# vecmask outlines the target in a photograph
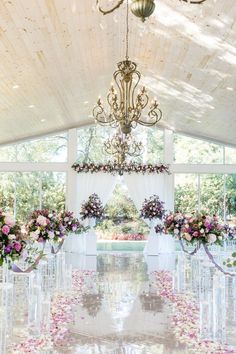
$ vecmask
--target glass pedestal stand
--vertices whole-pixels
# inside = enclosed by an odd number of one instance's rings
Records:
[[[96,224],[96,219],[94,218],[89,218],[88,221],[88,225],[90,228],[87,233],[85,237],[85,254],[88,255],[97,255],[97,238],[94,228]]]

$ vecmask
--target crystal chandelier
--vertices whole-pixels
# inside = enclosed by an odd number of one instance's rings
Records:
[[[107,100],[109,112],[106,111],[100,98],[98,100],[96,105],[93,110],[93,115],[96,122],[102,125],[109,125],[112,127],[119,127],[123,134],[130,134],[131,130],[137,126],[138,124],[149,127],[154,125],[162,118],[162,113],[158,106],[156,99],[153,99],[146,113],[146,117],[143,117],[144,109],[148,107],[149,101],[149,96],[144,86],[136,95],[137,88],[141,77],[140,73],[137,69],[137,64],[129,60],[128,52],[129,46],[129,24],[128,19],[129,9],[127,0],[126,27],[126,55],[125,59],[117,64],[118,68],[113,74],[113,77],[117,90],[112,85],[107,95]]]
[[[106,141],[105,140],[104,146],[106,153],[107,153],[114,156],[115,157],[115,161],[119,164],[123,164],[125,161],[127,156],[132,157],[137,157],[141,155],[143,151],[143,146],[142,142],[138,142],[130,135],[132,134],[125,135],[121,132],[118,132],[111,138]]]
[[[151,16],[155,9],[155,4],[154,0],[132,0],[131,3],[131,10],[133,14],[137,17],[142,18],[140,19],[144,22],[147,18]],[[117,9],[123,4],[125,0],[118,0],[116,4],[112,7],[106,10],[101,7],[99,3],[100,3],[100,0],[96,0],[97,5],[100,12],[106,15],[111,13]],[[178,0],[184,2],[191,4],[201,4],[207,0]]]

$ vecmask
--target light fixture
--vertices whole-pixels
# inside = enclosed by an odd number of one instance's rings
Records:
[[[155,0],[131,0],[131,10],[133,14],[137,17],[141,18],[142,22],[143,21],[147,20],[145,19],[151,16],[155,9]],[[100,0],[96,0],[96,3],[99,10],[104,16],[113,12],[121,6],[125,1],[126,0],[118,0],[116,4],[112,7],[108,9],[103,9],[100,5]],[[207,0],[176,0],[176,2],[179,1],[185,2],[191,4],[201,4]]]
[[[131,10],[133,14],[137,17],[142,18],[140,19],[144,22],[146,19],[147,18],[151,16],[155,9],[155,5],[154,0],[133,0],[131,4]]]
[[[143,151],[143,146],[142,142],[138,142],[130,135],[132,134],[125,135],[121,132],[118,132],[111,138],[107,140],[104,144],[105,152],[109,154],[114,156],[116,162],[121,165],[125,162],[127,156],[128,157],[137,157],[141,155]]]
[[[125,59],[117,64],[118,68],[113,74],[113,78],[117,87],[116,91],[113,85],[112,85],[107,95],[107,100],[109,112],[106,111],[100,98],[98,100],[96,105],[93,110],[93,115],[96,122],[102,125],[109,125],[112,127],[119,127],[123,134],[130,134],[131,130],[137,126],[138,124],[149,127],[154,125],[162,118],[162,113],[158,106],[156,99],[153,99],[146,113],[146,117],[143,117],[144,113],[144,109],[148,107],[149,101],[149,96],[144,86],[140,91],[136,93],[141,76],[140,72],[137,69],[137,64],[129,60],[128,52],[129,46],[129,24],[128,19],[129,9],[127,0],[126,25],[126,55]]]

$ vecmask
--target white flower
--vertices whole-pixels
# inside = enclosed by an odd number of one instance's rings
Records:
[[[200,230],[201,235],[202,234],[204,233],[204,229],[202,227]]]
[[[208,242],[211,243],[215,243],[217,239],[217,238],[215,234],[209,234],[208,237]]]
[[[14,234],[9,234],[8,236],[9,240],[13,240],[17,238],[16,237]]]
[[[13,216],[7,213],[5,215],[4,222],[5,220],[5,224],[6,224],[10,227],[14,227],[16,223],[16,222]]]
[[[53,231],[49,231],[48,234],[49,238],[52,239],[53,239],[55,235]]]
[[[174,234],[177,235],[179,234],[179,231],[176,227],[174,230]]]
[[[38,219],[36,220],[38,224],[42,226],[46,226],[47,224],[47,218],[42,215],[40,215],[36,218]]]
[[[38,240],[38,236],[39,236],[37,232],[37,231],[33,232],[30,232],[30,238],[34,240]]]
[[[187,241],[191,241],[192,240],[192,236],[188,233],[184,233],[184,237]]]

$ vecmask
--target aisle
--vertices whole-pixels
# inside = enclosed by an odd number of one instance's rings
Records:
[[[171,304],[163,300],[158,296],[153,275],[150,280],[147,274],[147,265],[142,255],[130,253],[126,255],[122,254],[102,254],[97,257],[97,267],[98,275],[88,276],[86,280],[87,286],[86,285],[87,293],[83,295],[83,300],[81,305],[77,306],[75,317],[76,317],[75,324],[70,328],[73,333],[75,345],[71,349],[71,353],[86,354],[140,354],[154,354],[163,353],[167,354],[188,353],[183,347],[174,341],[171,328],[172,308]],[[77,259],[80,266],[84,261]],[[68,352],[68,349],[60,352]]]

